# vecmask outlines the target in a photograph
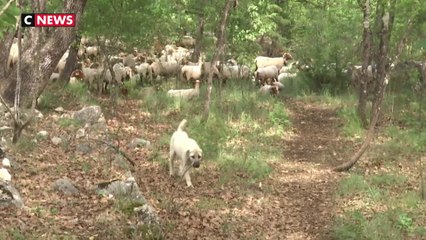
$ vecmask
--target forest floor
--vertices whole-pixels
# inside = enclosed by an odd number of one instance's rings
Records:
[[[147,160],[150,154],[149,149],[125,149],[135,160],[134,174],[141,190],[150,204],[154,207],[162,221],[161,230],[168,239],[330,239],[330,229],[335,211],[334,196],[339,180],[345,175],[329,170],[334,166],[345,160],[352,151],[353,144],[341,137],[339,130],[341,123],[334,110],[328,106],[297,99],[286,99],[285,104],[289,112],[292,125],[283,138],[282,147],[282,160],[271,162],[272,173],[261,182],[252,182],[243,175],[233,181],[221,182],[221,170],[213,163],[205,163],[199,170],[192,173],[193,188],[186,188],[184,181],[169,176],[167,163]],[[92,187],[103,180],[113,179],[119,175],[107,167],[105,162],[97,161],[95,157],[69,155],[76,143],[71,143],[65,150],[46,142],[39,142],[40,146],[29,154],[23,151],[17,153],[13,152],[13,157],[20,165],[20,169],[14,172],[14,181],[22,195],[28,209],[16,212],[6,211],[0,212],[0,239],[74,239],[128,239],[134,229],[128,227],[130,220],[118,212],[115,203],[96,194]],[[158,125],[149,115],[140,111],[137,101],[118,104],[114,119],[108,120],[108,112],[106,116],[108,128],[115,128],[118,122],[122,124],[120,139],[129,140],[141,134],[154,143],[162,133],[174,131],[175,126]],[[69,177],[80,190],[80,196],[63,196],[49,188],[55,180],[65,176]],[[48,130],[50,136],[64,134],[64,130],[55,126],[50,118],[50,113],[46,113],[44,118],[33,131]],[[160,150],[167,156],[167,148]]]
[[[224,186],[218,187],[220,172],[213,168],[195,176],[195,189],[186,189],[183,183],[177,183],[170,181],[164,170],[154,166],[150,168],[145,166],[140,168],[143,172],[142,176],[153,173],[160,180],[153,180],[148,191],[174,192],[174,202],[185,211],[167,212],[162,212],[162,218],[174,223],[174,228],[171,239],[326,239],[330,239],[330,227],[335,213],[334,206],[334,196],[337,185],[343,174],[337,173],[330,170],[333,166],[346,159],[351,150],[347,146],[354,146],[341,137],[339,133],[340,120],[337,118],[335,110],[317,103],[308,103],[303,101],[287,99],[286,106],[289,111],[292,124],[292,134],[282,142],[282,160],[271,163],[273,170],[271,175],[262,183],[247,185],[239,183],[231,183]],[[200,205],[208,205],[200,209]]]

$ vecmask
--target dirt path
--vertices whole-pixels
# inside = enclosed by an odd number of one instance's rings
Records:
[[[274,196],[282,198],[281,204],[283,208],[283,218],[290,226],[284,231],[286,236],[282,239],[330,239],[330,226],[334,212],[333,199],[334,193],[341,175],[331,171],[331,167],[337,165],[337,160],[341,160],[347,155],[348,151],[341,151],[348,147],[349,143],[340,137],[339,130],[340,121],[336,116],[335,110],[315,104],[291,100],[287,100],[286,105],[289,112],[295,136],[285,140],[283,154],[285,161],[277,162],[274,166],[275,171],[269,180],[276,181],[282,186]]]
[[[168,226],[173,226],[166,232],[169,239],[325,239],[329,239],[329,228],[333,215],[333,198],[340,175],[329,170],[331,166],[336,165],[335,160],[344,157],[342,151],[346,144],[339,136],[338,128],[339,120],[333,110],[312,104],[287,99],[286,104],[289,111],[294,134],[283,142],[283,161],[272,162],[273,172],[264,182],[250,185],[235,184],[231,183],[226,185],[217,184],[220,178],[220,172],[214,168],[200,170],[193,178],[194,185],[199,187],[192,189],[185,188],[183,184],[177,183],[164,174],[167,170],[165,166],[147,164],[139,167],[146,173],[141,173],[140,181],[145,181],[143,192],[150,193],[151,203],[158,209],[163,209],[160,213],[160,217],[166,221]],[[147,182],[146,174],[154,177]]]

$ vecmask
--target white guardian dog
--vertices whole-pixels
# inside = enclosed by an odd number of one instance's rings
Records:
[[[169,163],[170,175],[173,176],[174,174],[174,161],[177,157],[180,162],[179,174],[182,178],[183,174],[184,176],[188,187],[193,187],[189,173],[191,167],[199,168],[202,158],[202,151],[195,140],[188,137],[188,134],[184,131],[187,121],[186,119],[183,119],[179,125],[177,129],[173,134],[170,141],[170,148]]]

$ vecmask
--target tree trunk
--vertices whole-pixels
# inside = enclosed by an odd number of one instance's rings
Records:
[[[31,103],[32,99],[37,98],[41,93],[49,82],[49,79],[61,57],[63,55],[74,38],[77,28],[77,27],[73,28],[57,28],[53,29],[49,32],[48,37],[40,33],[40,28],[30,28],[29,33],[28,40],[30,43],[30,47],[23,52],[21,62],[21,74],[22,78],[21,95],[21,106],[27,106]],[[17,78],[16,74],[10,74],[0,85],[0,93],[8,103],[13,103]],[[69,12],[76,13],[76,23],[78,23],[87,0],[71,0],[69,1],[65,1],[62,12]],[[40,59],[40,64],[33,64],[34,59]],[[16,72],[16,67],[14,67],[12,72]]]
[[[363,15],[363,33],[362,54],[363,62],[362,67],[361,76],[359,80],[359,88],[358,115],[364,128],[368,126],[366,111],[367,111],[368,83],[370,81],[368,71],[368,67],[371,63],[371,59],[372,35],[371,31],[370,22],[371,9],[370,0],[365,0],[362,7]]]
[[[64,83],[68,83],[72,72],[73,72],[77,65],[77,57],[80,40],[75,33],[74,39],[75,39],[73,44],[70,47],[68,57],[66,61],[66,63],[63,70],[58,77],[60,81],[62,81]]]
[[[227,22],[230,10],[231,7],[234,0],[227,0],[226,3],[222,17],[219,30],[218,37],[217,46],[216,44],[217,49],[213,57],[209,71],[208,79],[207,94],[205,102],[205,107],[203,117],[203,121],[207,121],[208,117],[209,117],[209,113],[211,102],[212,83],[213,75],[213,69],[215,66],[215,64],[218,60],[224,53],[225,49],[225,34]]]
[[[391,24],[390,20],[394,21],[390,16],[389,12],[382,12],[380,37],[379,52],[377,62],[377,71],[374,78],[378,84],[378,87],[375,96],[372,109],[372,117],[368,131],[365,139],[361,147],[349,161],[342,164],[334,169],[336,171],[346,171],[350,169],[362,156],[368,148],[375,135],[375,128],[381,111],[381,107],[385,93],[387,84],[389,79],[387,65],[388,67],[388,52],[389,40],[390,36],[389,27]]]
[[[204,30],[205,22],[205,18],[204,13],[202,9],[200,9],[199,20],[198,30],[197,34],[196,39],[194,50],[192,57],[192,62],[198,62],[199,60],[200,55],[203,41]],[[203,3],[205,2],[204,0]]]

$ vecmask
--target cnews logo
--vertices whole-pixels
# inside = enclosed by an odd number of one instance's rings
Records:
[[[65,13],[53,14],[45,13],[42,14],[40,13],[36,14],[21,14],[21,26],[24,27],[75,27],[75,14],[69,13],[71,14]]]

